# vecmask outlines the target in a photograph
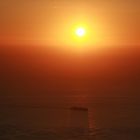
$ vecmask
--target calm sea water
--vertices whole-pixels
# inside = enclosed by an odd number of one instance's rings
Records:
[[[1,106],[0,111],[0,140],[140,140],[140,104],[137,99],[128,98],[122,97],[124,98],[100,98],[71,96],[71,97],[53,99],[55,98],[53,97],[47,101],[45,105],[30,105],[26,106],[22,105],[12,106]],[[69,109],[72,107],[79,107],[88,108],[88,110],[77,110]],[[50,104],[50,100],[52,101]],[[54,99],[54,103],[52,103]]]

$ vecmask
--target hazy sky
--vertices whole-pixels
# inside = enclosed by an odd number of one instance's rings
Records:
[[[92,45],[140,45],[140,7],[140,0],[0,0],[0,43],[17,44],[22,44],[26,43],[54,45],[71,45],[76,43],[73,39],[73,30],[74,26],[86,26],[88,34],[85,43]]]

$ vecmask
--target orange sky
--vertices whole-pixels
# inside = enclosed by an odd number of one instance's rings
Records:
[[[75,26],[82,25],[86,27],[88,32],[87,38],[84,44],[87,45],[99,45],[104,46],[109,45],[140,45],[140,27],[139,29],[140,21],[140,1],[138,0],[91,0],[40,0],[36,1],[32,0],[0,0],[0,43],[17,44],[27,44],[29,43],[34,44],[59,45],[77,45],[77,43],[74,39],[73,30]]]

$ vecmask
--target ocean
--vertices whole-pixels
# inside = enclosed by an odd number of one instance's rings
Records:
[[[99,53],[95,52],[83,55],[71,54],[64,52],[45,49],[40,49],[43,47],[6,47],[4,46],[1,52],[2,67],[1,80],[2,90],[0,94],[0,140],[140,140],[140,95],[139,97],[140,89],[140,61],[139,49],[132,47],[128,49],[130,47],[114,49]]]
[[[33,105],[22,104],[12,105],[0,105],[0,140],[140,140],[140,104],[139,99],[127,97],[92,97],[82,96],[84,97],[78,96],[69,96],[61,98],[56,97],[52,97],[47,100],[45,105],[41,105],[37,104]]]

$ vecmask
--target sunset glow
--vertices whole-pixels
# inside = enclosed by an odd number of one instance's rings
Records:
[[[117,0],[113,0],[113,2],[107,1],[107,2],[96,0],[82,0],[82,2],[78,0],[73,1],[63,0],[55,0],[55,2],[51,0],[43,1],[38,1],[34,2],[30,0],[28,1],[17,1],[17,3],[13,2],[13,0],[0,1],[0,5],[3,5],[1,9],[1,17],[1,21],[0,44],[36,44],[50,46],[76,46],[79,42],[83,45],[89,46],[117,46],[138,45],[140,44],[139,33],[138,34],[140,21],[138,17],[140,12],[139,7],[140,1],[135,2],[131,1],[127,2],[123,0],[118,2]]]
[[[0,140],[4,139],[11,140],[88,140],[136,140],[140,139],[140,0],[0,0],[0,84],[1,89],[0,96]]]

